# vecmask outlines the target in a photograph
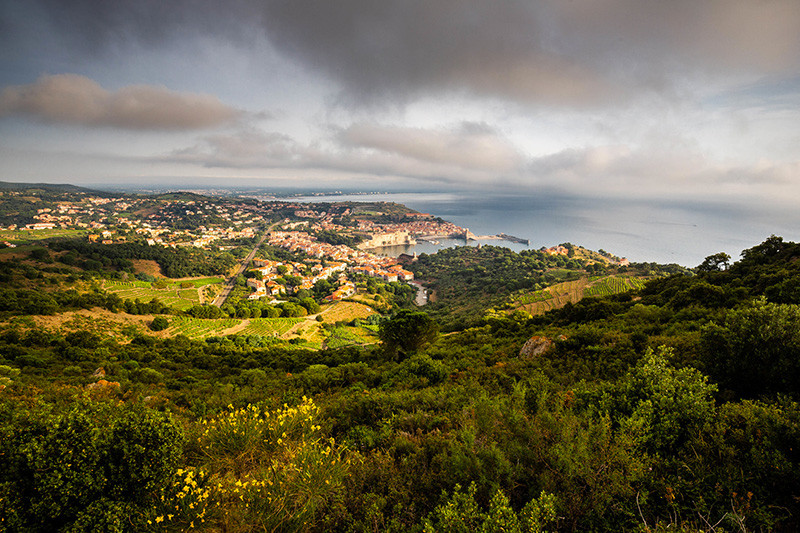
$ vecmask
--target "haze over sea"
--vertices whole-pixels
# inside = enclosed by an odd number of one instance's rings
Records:
[[[678,203],[559,196],[501,195],[438,192],[422,193],[348,194],[324,196],[305,196],[293,199],[304,202],[383,201],[400,203],[418,211],[438,216],[469,229],[477,235],[491,235],[503,233],[530,240],[530,246],[496,240],[483,241],[485,244],[505,246],[517,251],[528,248],[533,249],[568,242],[594,250],[602,249],[635,262],[677,263],[689,267],[697,266],[706,256],[723,251],[738,259],[741,251],[760,243],[772,234],[796,241],[800,232],[800,217],[797,213],[704,202]],[[389,250],[389,254],[403,251],[431,253],[444,246],[463,245],[464,241],[443,241],[439,246],[423,243],[414,247]]]

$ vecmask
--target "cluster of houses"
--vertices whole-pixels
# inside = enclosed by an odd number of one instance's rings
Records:
[[[310,267],[313,275],[305,277],[304,273],[308,266],[302,263],[280,262],[258,259],[253,260],[259,277],[248,280],[248,285],[256,290],[250,297],[256,299],[265,296],[276,296],[282,292],[291,292],[274,280],[282,276],[278,272],[278,267],[282,265],[288,270],[284,274],[300,276],[303,281],[296,289],[310,289],[319,279],[327,279],[333,274],[340,273],[339,288],[327,299],[336,300],[351,296],[355,291],[355,286],[345,278],[344,272],[362,274],[389,282],[413,280],[413,273],[403,268],[395,258],[378,256],[361,250],[356,250],[344,245],[333,245],[315,240],[314,236],[302,231],[275,231],[268,236],[268,243],[295,252],[302,252],[312,257],[321,258],[326,257],[330,259],[323,268],[321,263]]]
[[[255,276],[248,279],[246,283],[248,287],[254,288],[254,292],[250,294],[249,299],[253,300],[265,297],[278,297],[283,293],[287,294],[304,289],[311,289],[317,281],[339,274],[339,286],[335,292],[327,298],[331,300],[338,300],[349,296],[355,293],[355,285],[345,279],[344,273],[348,265],[343,262],[329,262],[324,265],[320,263],[309,265],[302,263],[287,261],[278,261],[256,258],[253,262],[254,268],[250,270]],[[290,287],[278,282],[284,276],[300,277],[300,284]]]
[[[350,271],[363,273],[369,276],[383,279],[387,281],[398,281],[413,280],[413,273],[402,268],[394,257],[380,257],[362,250],[357,250],[344,245],[332,245],[317,241],[314,237],[303,231],[293,231],[289,232],[272,232],[267,240],[271,244],[294,252],[301,251],[310,256],[319,258],[328,257],[336,261],[342,261],[350,264]]]
[[[270,233],[267,241],[270,245],[283,248],[293,252],[299,251],[316,258],[329,257],[337,261],[344,261],[349,258],[353,250],[349,247],[345,245],[332,245],[328,243],[317,241],[305,231],[277,231]]]
[[[372,234],[390,234],[414,236],[441,236],[460,235],[464,233],[464,229],[450,222],[442,221],[435,219],[431,215],[423,213],[406,214],[406,218],[412,218],[412,221],[392,223],[385,223],[377,224],[369,220],[359,219],[357,229],[360,231]]]

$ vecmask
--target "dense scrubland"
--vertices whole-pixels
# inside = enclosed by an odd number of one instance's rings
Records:
[[[413,291],[362,280],[361,293],[382,312],[318,323],[333,342],[291,342],[267,329],[212,336],[181,334],[207,305],[177,308],[159,302],[139,303],[102,289],[99,279],[118,284],[133,255],[110,256],[108,266],[88,263],[95,251],[61,243],[24,259],[1,263],[0,314],[0,528],[9,531],[460,531],[793,531],[800,527],[800,247],[772,236],[734,261],[716,253],[694,269],[646,264],[622,267],[495,247],[461,248],[423,257],[410,268],[435,291],[436,301],[423,310],[412,306]],[[129,326],[116,336],[88,326],[72,329],[48,327],[37,317],[96,307],[111,315],[163,317],[175,335]],[[584,280],[583,289],[561,307],[534,315],[524,306],[545,300],[556,283]],[[284,316],[274,328],[293,328],[304,318]],[[195,268],[196,276],[219,274]]]

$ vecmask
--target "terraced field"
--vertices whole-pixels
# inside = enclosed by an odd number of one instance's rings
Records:
[[[532,315],[538,315],[543,314],[549,310],[563,307],[566,303],[579,301],[583,296],[588,279],[584,278],[579,280],[565,282],[554,285],[543,290],[530,293],[531,297],[534,301],[517,306],[516,309],[522,309],[528,312]]]
[[[641,278],[610,276],[598,280],[586,288],[584,296],[605,296],[643,288],[645,280]]]
[[[542,302],[553,298],[553,294],[548,290],[540,290],[530,293],[524,294],[515,301],[521,305],[530,304],[538,302]]]
[[[511,305],[514,310],[524,310],[533,315],[540,315],[552,309],[558,309],[569,303],[575,303],[587,296],[602,296],[621,293],[643,287],[646,279],[626,276],[601,276],[560,283],[539,291],[518,295]]]

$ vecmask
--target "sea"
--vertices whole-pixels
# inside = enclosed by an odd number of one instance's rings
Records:
[[[800,212],[702,201],[663,201],[574,197],[556,194],[491,194],[467,192],[336,194],[294,197],[290,200],[302,202],[377,201],[396,202],[420,212],[429,213],[469,229],[476,235],[494,235],[502,233],[529,240],[528,245],[502,240],[483,240],[482,245],[505,246],[515,251],[548,247],[567,242],[593,250],[603,250],[634,262],[673,263],[688,267],[698,266],[705,257],[720,252],[727,252],[734,260],[738,259],[742,250],[757,245],[773,234],[795,241],[800,237]],[[421,242],[413,246],[395,246],[377,250],[379,254],[394,256],[404,253],[434,253],[441,248],[480,244],[472,241],[445,239],[437,243]]]

